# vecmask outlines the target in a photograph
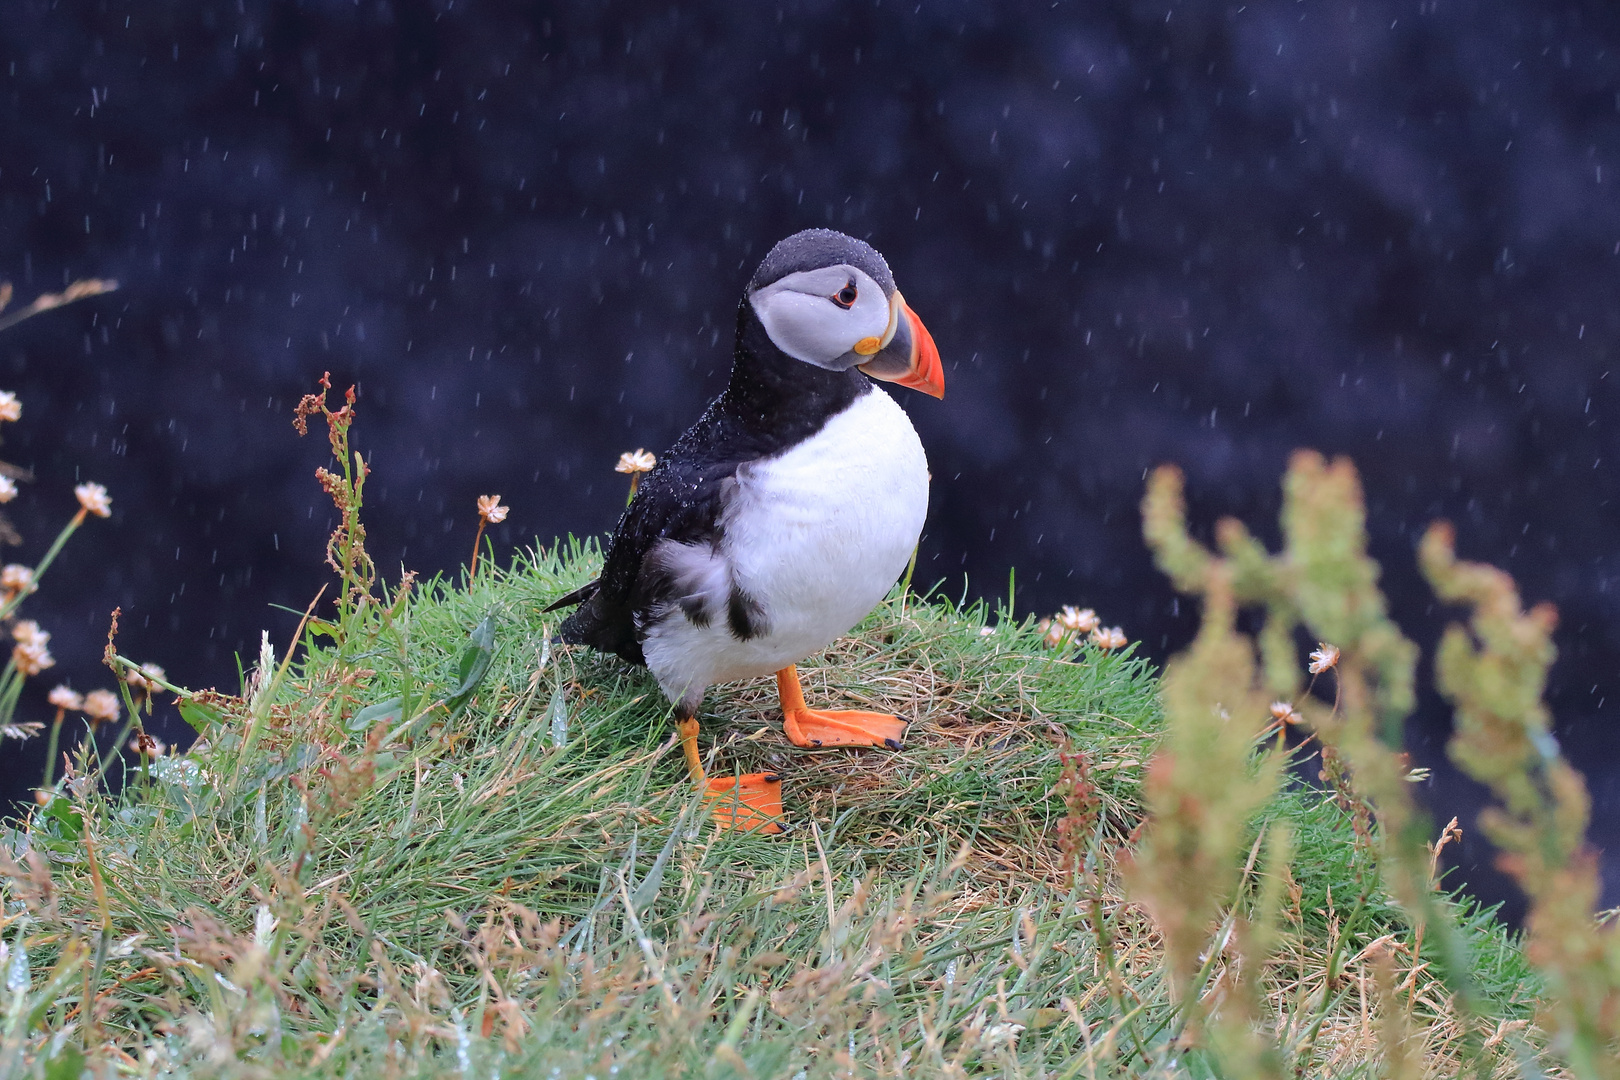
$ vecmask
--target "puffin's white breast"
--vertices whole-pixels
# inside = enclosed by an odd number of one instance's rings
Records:
[[[676,611],[649,629],[642,648],[650,668],[672,699],[699,693],[712,683],[766,675],[820,650],[854,626],[887,594],[910,560],[926,516],[929,474],[923,448],[908,418],[887,394],[875,387],[829,421],[819,433],[779,455],[745,464],[737,472],[737,487],[722,513],[719,555],[726,561],[731,580],[760,605],[766,632],[743,642],[719,618],[700,628]]]

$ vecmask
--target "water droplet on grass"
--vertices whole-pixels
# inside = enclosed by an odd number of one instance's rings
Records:
[[[568,717],[563,690],[560,683],[554,689],[548,709],[550,731],[553,744],[558,749],[565,747],[568,736]]]

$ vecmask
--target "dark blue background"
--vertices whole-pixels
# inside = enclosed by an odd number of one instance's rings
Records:
[[[122,651],[163,664],[181,684],[230,686],[266,626],[279,646],[317,587],[330,513],[310,475],[326,456],[324,440],[294,438],[289,411],[324,369],[361,386],[359,445],[376,463],[367,527],[381,567],[449,571],[470,551],[476,495],[498,491],[514,510],[493,534],[500,548],[608,529],[622,503],[621,449],[666,446],[722,385],[740,286],[772,242],[797,228],[826,224],[867,238],[885,253],[946,358],[945,402],[903,395],[929,450],[936,485],[918,579],[1000,599],[1016,564],[1020,611],[1090,604],[1162,658],[1189,638],[1195,616],[1150,566],[1136,515],[1145,469],[1164,460],[1184,466],[1200,527],[1235,512],[1274,541],[1279,476],[1294,446],[1352,455],[1367,484],[1374,547],[1397,618],[1428,649],[1445,618],[1414,571],[1413,539],[1437,515],[1457,520],[1463,554],[1509,567],[1529,600],[1555,600],[1563,614],[1551,698],[1563,744],[1593,783],[1597,843],[1620,843],[1620,706],[1614,359],[1620,316],[1620,14],[1612,4],[1479,0],[1217,3],[646,4],[221,0],[183,3],[10,0],[0,24],[0,272],[26,298],[80,276],[117,276],[121,292],[38,318],[0,336],[0,381],[26,404],[1,453],[40,474],[15,506],[30,563],[69,511],[76,476],[108,484],[117,512],[76,539],[30,608],[54,633],[60,675],[82,690],[108,682],[97,663],[109,608],[123,605]],[[1478,793],[1443,765],[1444,710],[1431,695],[1410,731],[1437,817],[1464,814],[1463,873],[1488,895],[1499,887],[1469,815]],[[33,756],[5,758],[18,786],[35,777]],[[1620,865],[1609,861],[1607,903],[1620,901]],[[23,710],[45,719],[42,678]]]

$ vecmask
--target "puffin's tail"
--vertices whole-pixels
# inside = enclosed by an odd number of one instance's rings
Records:
[[[542,610],[547,613],[574,606],[587,601],[595,595],[599,588],[600,580],[596,579],[568,593]]]
[[[603,652],[615,653],[633,664],[645,665],[645,659],[634,633],[634,624],[628,612],[621,612],[622,618],[607,616],[600,610],[605,599],[600,593],[600,578],[590,582],[556,600],[542,611],[549,612],[576,605],[581,605],[561,623],[553,640],[571,644],[584,644]]]

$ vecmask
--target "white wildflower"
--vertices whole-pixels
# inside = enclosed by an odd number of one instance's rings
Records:
[[[0,590],[13,594],[33,591],[33,572],[31,568],[18,564],[9,564],[0,569]]]
[[[51,636],[50,632],[43,631],[34,620],[20,620],[12,627],[12,635],[14,640],[20,644],[37,644],[41,646],[47,645]]]
[[[121,714],[121,708],[117,696],[105,689],[97,689],[85,694],[83,712],[95,723],[116,721]]]
[[[1081,609],[1068,605],[1064,605],[1060,614],[1055,617],[1055,621],[1068,630],[1080,633],[1088,633],[1095,629],[1099,626],[1099,619],[1095,611],[1089,608]]]
[[[478,513],[483,521],[490,524],[500,523],[506,519],[510,508],[500,504],[500,495],[494,495],[480,496],[477,501]]]
[[[1099,627],[1093,630],[1091,636],[1092,642],[1100,648],[1110,650],[1124,647],[1129,642],[1121,627],[1116,626],[1109,628]]]
[[[1337,665],[1340,657],[1340,650],[1335,646],[1321,642],[1318,648],[1310,654],[1310,663],[1307,670],[1312,674],[1316,675],[1333,668]]]
[[[656,456],[644,449],[638,449],[633,452],[623,452],[614,470],[621,473],[636,474],[649,472],[656,466]]]
[[[83,509],[96,516],[105,518],[110,516],[110,497],[105,487],[99,483],[86,482],[75,486],[75,494]]]

